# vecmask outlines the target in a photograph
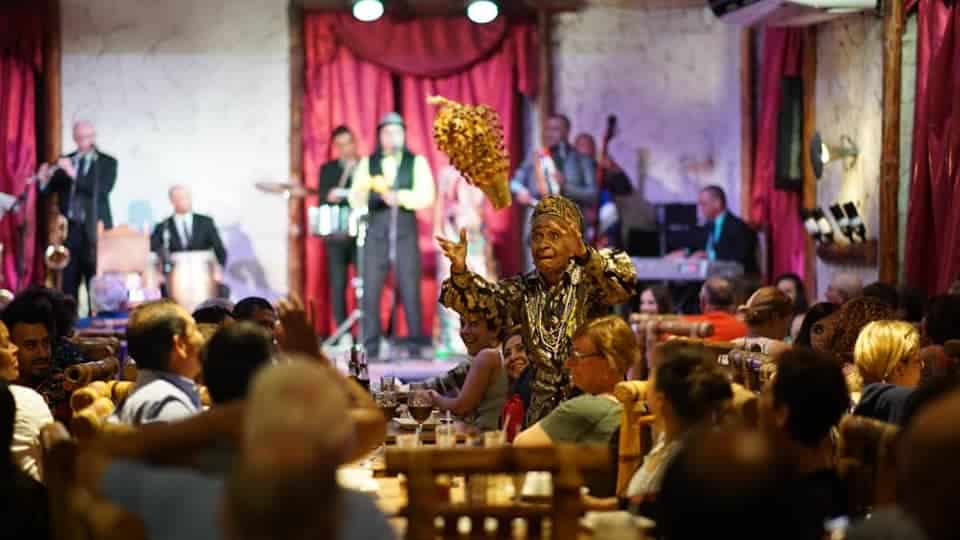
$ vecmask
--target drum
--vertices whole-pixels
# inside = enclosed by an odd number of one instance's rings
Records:
[[[357,222],[350,207],[346,205],[330,204],[324,204],[319,206],[308,208],[308,224],[310,233],[316,236],[327,238],[340,238],[355,237],[357,233]]]
[[[199,304],[217,296],[217,283],[215,279],[215,270],[217,262],[213,251],[206,251],[183,251],[170,254],[170,259],[172,263],[172,270],[168,276],[167,291],[170,297],[189,312],[193,312]]]

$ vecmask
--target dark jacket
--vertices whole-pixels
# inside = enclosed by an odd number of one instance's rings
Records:
[[[323,164],[319,171],[318,198],[319,204],[329,204],[326,199],[332,189],[339,187],[350,189],[352,182],[352,175],[348,176],[344,181],[343,185],[339,186],[344,170],[343,166],[339,160],[332,160]],[[345,199],[339,204],[344,205],[349,205],[348,201]]]
[[[568,143],[564,143],[566,157],[561,161],[557,156],[554,160],[558,168],[563,174],[565,179],[561,190],[563,195],[575,201],[581,209],[593,209],[597,203],[597,193],[596,168],[591,158],[578,152]],[[535,199],[542,199],[546,194],[541,194],[534,169],[534,164],[538,162],[538,158],[535,154],[529,156],[516,173],[511,182],[511,188],[514,193],[521,187],[526,188]],[[555,157],[558,153],[555,147],[552,151]]]
[[[855,415],[867,417],[898,425],[902,425],[906,405],[913,392],[912,388],[883,383],[873,383],[865,386],[862,393],[861,398],[854,410]]]
[[[728,211],[725,216],[723,226],[719,240],[714,247],[717,260],[732,261],[738,262],[743,265],[745,274],[759,274],[759,265],[757,255],[757,233],[741,219]],[[712,222],[708,222],[705,229],[708,235],[713,229]]]
[[[105,229],[111,229],[113,225],[112,214],[109,203],[109,195],[115,186],[118,166],[116,158],[97,150],[94,158],[85,175],[78,172],[75,190],[72,186],[73,180],[64,171],[58,171],[52,178],[48,189],[57,192],[59,196],[60,211],[64,216],[69,216],[72,201],[71,196],[77,199],[78,204],[83,210],[83,219],[77,219],[84,222],[88,230],[92,232],[91,238],[96,238],[96,225],[98,221],[103,221]],[[65,156],[72,160],[76,158],[77,152]]]
[[[183,246],[180,238],[180,234],[176,229],[173,215],[167,218],[156,226],[151,236],[151,250],[159,254],[163,248],[163,230],[169,231],[169,248],[171,253],[193,250],[213,250],[220,265],[226,267],[227,254],[220,237],[215,222],[211,217],[200,214],[194,213],[190,242],[188,246]]]

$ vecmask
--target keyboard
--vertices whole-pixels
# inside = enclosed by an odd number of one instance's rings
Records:
[[[743,274],[743,268],[741,264],[733,261],[719,261],[680,259],[654,258],[634,257],[632,260],[636,269],[638,281],[655,281],[694,282],[703,281],[710,277],[738,278]]]

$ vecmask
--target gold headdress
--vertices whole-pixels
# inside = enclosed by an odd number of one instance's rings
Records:
[[[568,198],[558,195],[552,195],[541,199],[534,209],[532,219],[535,220],[541,215],[554,216],[570,224],[578,232],[582,232],[583,218],[581,212],[578,206]]]
[[[511,205],[511,196],[509,188],[509,158],[504,146],[503,130],[499,117],[495,111],[485,106],[468,106],[438,96],[428,97],[428,103],[439,106],[433,127],[436,144],[449,158],[452,164],[464,177],[469,183],[480,188],[496,209],[503,209]]]

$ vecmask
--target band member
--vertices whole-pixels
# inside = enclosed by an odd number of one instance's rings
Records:
[[[66,246],[70,252],[70,260],[63,274],[63,291],[76,299],[81,282],[87,284],[96,273],[98,223],[102,223],[105,229],[112,229],[113,223],[108,196],[115,186],[118,166],[115,158],[99,150],[96,145],[96,130],[90,122],[81,121],[73,125],[73,137],[78,149],[57,162],[59,168],[52,177],[46,189],[58,192],[60,211],[68,219],[68,231]]]
[[[470,267],[487,280],[494,280],[496,274],[492,246],[487,237],[483,219],[486,205],[482,190],[468,184],[461,174],[453,167],[448,165],[438,173],[438,200],[435,206],[434,235],[449,238],[458,236],[460,230],[466,230],[469,247],[467,257]],[[437,314],[438,353],[451,353],[466,354],[467,350],[460,336],[460,315],[441,306]],[[438,253],[438,283],[449,277],[449,265],[442,253]]]
[[[517,172],[511,182],[511,189],[517,202],[522,205],[532,206],[540,199],[549,195],[563,195],[574,201],[580,208],[582,214],[590,214],[594,211],[597,201],[597,188],[595,168],[588,157],[579,153],[569,142],[571,124],[566,116],[557,114],[550,117],[545,132],[546,149],[538,149],[528,158]],[[527,243],[531,224],[531,215],[528,207],[524,239]],[[524,262],[527,269],[533,267],[533,261],[528,259]]]
[[[637,291],[635,267],[625,253],[587,247],[582,238],[583,219],[579,209],[571,200],[561,196],[548,196],[540,201],[534,209],[530,248],[536,269],[523,275],[491,282],[466,268],[468,242],[465,230],[461,231],[459,242],[438,238],[439,245],[451,263],[451,277],[442,283],[441,303],[463,315],[484,310],[494,314],[501,309],[509,325],[519,324],[534,372],[531,401],[525,420],[528,427],[543,418],[561,402],[571,396],[569,372],[565,365],[571,353],[572,336],[585,321],[609,313],[611,306],[628,301]]]
[[[728,210],[725,192],[720,186],[711,185],[702,189],[698,198],[698,207],[706,222],[704,228],[706,236],[705,244],[689,254],[689,258],[731,261],[739,262],[747,275],[759,273],[759,264],[757,254],[757,236],[755,231],[742,220]],[[684,256],[684,251],[670,253],[673,256]]]
[[[190,188],[182,185],[175,185],[170,188],[168,193],[174,214],[157,224],[151,235],[151,250],[159,254],[186,251],[213,251],[221,268],[226,266],[227,254],[214,221],[210,216],[194,213]],[[218,284],[218,296],[224,297],[230,292],[222,282],[221,269],[217,268],[213,276]]]
[[[331,138],[335,158],[323,164],[319,173],[318,201],[322,204],[337,205],[346,208],[350,207],[346,197],[351,187],[353,174],[359,159],[356,142],[354,135],[346,126],[339,126],[333,130]],[[349,265],[356,260],[356,239],[348,236],[328,236],[323,238],[326,254],[327,269],[329,282],[329,293],[334,319],[338,327],[346,318],[346,299],[348,292],[347,274]]]
[[[422,311],[420,301],[421,257],[418,242],[416,211],[430,207],[434,203],[435,189],[432,173],[425,158],[412,153],[405,145],[405,127],[399,113],[388,113],[378,125],[378,145],[372,155],[360,161],[354,174],[349,200],[352,209],[368,213],[368,226],[364,252],[363,278],[364,284],[363,309],[364,313],[363,336],[368,356],[375,357],[379,355],[379,342],[381,334],[380,305],[384,282],[393,261],[395,281],[403,307],[411,340],[419,341],[422,331]]]

